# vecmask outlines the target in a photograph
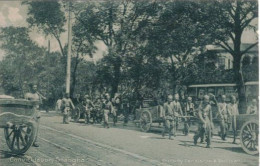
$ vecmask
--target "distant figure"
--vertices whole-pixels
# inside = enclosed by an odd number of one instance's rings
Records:
[[[69,124],[69,114],[72,106],[72,109],[75,109],[75,107],[71,99],[70,98],[69,94],[67,93],[66,92],[65,98],[62,99],[63,115],[63,123],[65,124]]]
[[[230,114],[228,110],[228,104],[226,102],[226,97],[227,96],[223,95],[221,97],[221,102],[219,103],[218,104],[219,117],[220,123],[220,132],[219,134],[222,140],[225,140],[225,138],[227,134],[228,128],[229,128],[228,126],[228,122]]]
[[[97,123],[96,122],[100,123],[101,122],[103,118],[102,107],[102,101],[100,97],[98,97],[94,103],[95,113],[94,117],[93,118],[93,123]]]
[[[205,95],[202,104],[199,106],[198,111],[198,117],[200,121],[198,130],[194,136],[194,144],[197,145],[197,141],[199,137],[200,138],[203,140],[204,136],[204,133],[206,136],[207,148],[210,148],[211,142],[211,131],[212,125],[211,127],[212,121],[212,113],[211,106],[209,102],[210,102],[210,97],[207,95]]]
[[[231,97],[230,95],[230,99],[231,103],[228,106],[228,110],[230,114],[230,119],[233,132],[233,144],[237,143],[236,142],[236,136],[237,132],[236,134],[237,129],[236,124],[236,116],[239,115],[238,106],[236,101],[236,97],[232,95]]]
[[[247,114],[257,114],[258,112],[257,104],[257,100],[255,99],[253,99],[251,104],[248,106],[247,110]]]
[[[179,100],[179,96],[180,95],[176,94],[175,93],[174,100],[172,103],[174,113],[175,119],[175,131],[179,130],[178,129],[179,124],[181,120],[182,119],[178,117],[181,116],[183,116],[182,108],[180,103]]]
[[[60,112],[61,110],[62,100],[63,99],[59,98],[56,103],[56,107],[55,107],[57,112]]]
[[[111,113],[113,117],[113,125],[116,126],[117,120],[117,115],[119,112],[121,107],[121,103],[120,94],[118,93],[117,92],[112,100],[113,108],[111,112]]]
[[[173,139],[170,137],[173,135],[174,123],[174,112],[172,102],[173,98],[172,95],[168,95],[167,101],[168,102],[164,103],[163,109],[164,111],[163,115],[164,123],[164,129],[162,133],[163,138],[165,136],[165,132],[168,132],[169,134],[169,139]],[[175,130],[174,132],[176,132]]]
[[[47,99],[38,92],[37,91],[37,84],[36,86],[35,84],[31,86],[31,92],[25,94],[25,99],[33,101],[39,101],[39,104],[41,103],[42,99]],[[36,117],[37,126],[36,137],[34,141],[33,146],[38,147],[39,147],[39,145],[37,141],[39,127],[40,119],[41,115],[40,117],[39,106],[39,105],[35,105],[34,108],[36,112],[36,116],[35,119]]]
[[[193,98],[189,97],[188,96],[187,101],[184,105],[184,115],[187,116],[194,116],[194,112],[193,114],[194,108],[194,104],[192,103],[192,99]],[[189,133],[189,128],[191,124],[190,119],[191,118],[187,117],[185,118],[184,119],[184,128],[183,133],[186,135],[190,134]]]
[[[90,122],[91,111],[93,111],[94,105],[90,99],[89,95],[85,95],[85,101],[83,103],[85,104],[83,104],[85,108],[85,123],[87,124],[91,123]]]
[[[109,128],[108,120],[109,114],[109,113],[113,111],[113,106],[111,101],[110,100],[110,96],[107,92],[105,95],[105,98],[103,103],[104,117],[104,127]]]

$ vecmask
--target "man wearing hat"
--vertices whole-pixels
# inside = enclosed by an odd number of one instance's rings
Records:
[[[25,96],[24,96],[26,100],[36,101],[40,102],[36,105],[34,105],[34,108],[36,112],[36,116],[35,116],[37,124],[36,138],[35,139],[33,145],[35,147],[39,147],[39,145],[37,141],[39,127],[40,119],[41,116],[39,110],[39,104],[41,103],[42,99],[47,99],[37,91],[38,88],[36,84],[31,84],[33,85],[30,85],[31,92],[25,94]]]
[[[199,107],[198,110],[199,126],[198,130],[194,136],[194,144],[197,145],[197,141],[199,137],[200,138],[203,140],[204,134],[206,135],[207,148],[210,148],[211,140],[211,131],[212,125],[211,127],[212,121],[212,114],[211,105],[209,104],[210,100],[210,97],[207,95],[206,94],[203,98],[203,101]]]
[[[117,120],[117,116],[120,110],[121,106],[121,102],[120,95],[119,93],[115,93],[115,95],[113,99],[112,100],[113,108],[111,112],[111,113],[113,117],[113,125],[116,126]]]
[[[85,95],[84,97],[85,99],[84,103],[85,111],[85,123],[88,124],[90,123],[90,119],[91,111],[93,110],[94,106],[94,105],[90,99],[89,95]]]
[[[236,97],[232,95],[231,94],[230,99],[231,103],[228,104],[228,110],[230,114],[230,119],[233,132],[233,144],[237,143],[236,142],[237,129],[236,120],[236,116],[239,115],[238,106],[236,99]]]
[[[69,116],[69,112],[70,112],[72,106],[72,109],[75,109],[75,107],[71,99],[70,98],[69,93],[66,93],[65,96],[66,97],[62,99],[62,105],[64,109],[63,110],[63,123],[65,124],[69,124],[69,119],[68,121]]]
[[[220,124],[220,132],[219,134],[222,140],[226,140],[225,139],[227,133],[228,127],[229,129],[228,125],[228,122],[230,114],[227,108],[228,106],[228,104],[226,102],[226,97],[227,96],[223,95],[221,97],[221,101],[222,102],[218,103],[218,109]]]
[[[187,101],[184,105],[184,115],[187,116],[193,116],[194,106],[193,102],[192,104],[192,99],[193,98],[189,97],[188,96]],[[183,133],[186,135],[188,135],[189,131],[190,123],[190,119],[191,118],[188,117],[184,118],[184,128]]]
[[[162,133],[163,138],[165,136],[165,132],[168,132],[169,134],[169,139],[173,139],[170,137],[173,135],[174,121],[174,115],[172,103],[173,97],[172,95],[168,95],[167,100],[167,101],[168,102],[164,103],[163,110],[164,128],[164,129]]]
[[[179,100],[179,95],[177,92],[174,96],[174,101],[172,102],[173,110],[175,118],[175,133],[178,129],[178,126],[181,120],[182,119],[178,116],[183,116],[182,108],[180,103]]]
[[[109,113],[113,111],[113,106],[111,101],[110,100],[110,96],[107,92],[105,95],[105,99],[103,103],[104,117],[104,126],[105,128],[109,128],[108,120],[109,114]]]

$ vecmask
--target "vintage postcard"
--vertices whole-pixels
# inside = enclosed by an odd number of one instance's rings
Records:
[[[0,0],[0,161],[1,166],[27,165],[46,166],[159,166],[255,166],[259,165],[259,90],[258,1],[254,0],[74,0]]]

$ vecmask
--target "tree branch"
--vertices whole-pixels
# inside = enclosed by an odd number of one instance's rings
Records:
[[[232,4],[229,10],[228,8],[227,10],[232,19],[235,20],[235,16],[232,12]]]
[[[231,32],[228,34],[231,39],[232,39],[233,43],[235,42],[235,39],[232,33]]]
[[[253,44],[247,48],[243,51],[242,50],[241,55],[245,54],[246,53],[251,49],[259,43],[257,42]]]
[[[63,57],[65,57],[65,54],[60,40],[59,37],[54,34],[53,34],[56,39],[58,42],[61,52]]]
[[[241,24],[241,28],[242,30],[249,25],[250,22],[255,18],[257,17],[255,16],[254,14],[251,18],[246,20],[242,23]]]
[[[227,51],[231,54],[233,55],[233,50],[231,48],[231,50],[227,47],[220,43],[216,44],[218,45]]]

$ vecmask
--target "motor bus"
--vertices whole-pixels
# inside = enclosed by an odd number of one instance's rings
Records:
[[[235,95],[237,98],[238,94],[237,91],[236,84],[232,83],[228,84],[200,84],[192,85],[188,86],[187,92],[189,96],[193,97],[197,101],[202,99],[205,94],[211,93],[215,95],[218,99],[221,95],[231,96],[229,95]],[[259,82],[257,81],[251,81],[249,82],[245,82],[245,90],[247,102],[250,102],[253,98],[257,99],[259,95],[258,93],[259,91]]]

